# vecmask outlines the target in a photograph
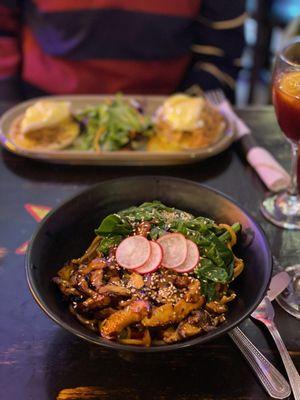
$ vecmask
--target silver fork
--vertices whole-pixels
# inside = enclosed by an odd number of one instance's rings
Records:
[[[265,297],[258,307],[251,315],[255,319],[262,322],[268,329],[272,336],[276,344],[285,367],[288,376],[295,400],[300,400],[300,377],[292,360],[280,335],[273,320],[274,318],[274,309],[269,298]]]
[[[205,92],[204,93],[205,98],[210,102],[215,105],[220,105],[223,101],[227,101],[227,100],[224,93],[221,89],[214,89],[216,90],[212,90]]]
[[[221,89],[209,90],[211,91],[204,92],[204,97],[213,105],[219,108],[221,111],[226,112],[226,116],[234,123],[236,134],[236,138],[238,139],[245,135],[252,133],[250,129],[239,117],[234,111],[229,101],[226,97],[224,93]]]

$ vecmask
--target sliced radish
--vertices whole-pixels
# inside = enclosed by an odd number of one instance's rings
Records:
[[[139,235],[131,236],[125,239],[121,242],[117,248],[116,253],[116,259],[119,265],[127,269],[135,269],[142,266],[146,263],[150,256],[151,252],[150,242],[144,237]]]
[[[156,270],[160,265],[162,260],[163,252],[162,248],[159,243],[151,241],[150,240],[151,252],[150,257],[144,265],[136,269],[135,271],[139,273],[144,274],[152,272]]]
[[[162,266],[166,268],[173,269],[181,265],[184,261],[187,255],[187,245],[185,237],[179,233],[169,233],[159,238],[157,241],[162,247],[163,251]]]
[[[193,270],[197,265],[199,261],[199,253],[198,246],[192,241],[187,239],[186,241],[187,245],[187,256],[183,263],[179,266],[175,268],[174,267],[175,271],[180,273],[189,272]]]

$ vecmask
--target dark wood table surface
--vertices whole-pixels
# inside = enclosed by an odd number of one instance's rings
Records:
[[[160,174],[187,178],[218,189],[233,197],[259,221],[268,236],[273,253],[285,267],[300,262],[300,233],[278,229],[263,219],[259,211],[259,204],[267,191],[255,173],[243,160],[236,148],[232,147],[220,155],[204,162],[185,166],[155,167],[87,167],[61,166],[41,163],[16,156],[3,150],[0,157],[0,245],[2,254],[7,251],[0,265],[0,398],[8,400],[32,399],[37,400],[60,399],[158,399],[162,400],[229,399],[264,399],[268,397],[235,346],[227,336],[201,346],[166,354],[135,355],[107,350],[85,342],[65,331],[44,315],[33,299],[28,289],[24,272],[24,257],[21,244],[28,240],[37,226],[37,220],[41,213],[27,204],[50,207],[56,207],[67,198],[92,184],[111,178],[136,175]],[[258,142],[270,150],[287,169],[290,157],[288,147],[280,133],[271,107],[238,111],[251,127]],[[279,330],[296,365],[300,370],[300,322],[283,311],[275,303],[276,319]],[[266,356],[285,374],[281,359],[267,331],[261,326],[248,319],[240,327]],[[0,103],[0,112],[7,108],[10,104]]]

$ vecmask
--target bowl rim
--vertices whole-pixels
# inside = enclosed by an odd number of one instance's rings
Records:
[[[105,179],[98,183],[82,190],[68,198],[51,210],[39,224],[31,236],[25,259],[25,267],[27,284],[32,295],[36,302],[46,315],[60,326],[76,336],[91,343],[118,351],[127,351],[139,353],[172,351],[189,347],[194,345],[201,344],[219,337],[230,331],[237,326],[248,317],[257,308],[269,286],[271,278],[273,261],[270,246],[267,237],[259,223],[241,206],[229,196],[218,190],[192,180],[164,175],[139,175],[109,179]],[[48,306],[42,299],[35,285],[30,266],[31,254],[35,241],[40,232],[45,226],[50,218],[61,208],[86,193],[94,191],[97,187],[106,183],[110,183],[127,180],[133,181],[139,179],[170,180],[199,186],[220,196],[231,202],[243,212],[255,226],[259,232],[263,241],[263,246],[267,254],[267,261],[266,265],[269,270],[269,276],[264,285],[260,287],[257,296],[257,300],[248,309],[248,311],[236,319],[236,321],[223,324],[219,326],[213,334],[213,337],[207,335],[197,336],[192,339],[177,343],[158,346],[142,347],[131,345],[126,345],[98,337],[102,340],[91,337],[87,329],[87,333],[81,332],[71,326],[50,310]]]

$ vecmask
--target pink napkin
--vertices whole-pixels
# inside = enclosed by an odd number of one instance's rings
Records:
[[[236,131],[236,141],[239,141],[242,145],[247,161],[255,170],[268,189],[271,191],[276,192],[286,188],[290,182],[290,176],[272,155],[269,151],[257,145],[255,140],[251,133],[250,129],[243,120],[239,118],[232,108],[228,100],[226,98],[219,106],[220,111],[234,124]]]
[[[257,173],[270,191],[276,192],[286,188],[290,181],[290,176],[269,152],[265,149],[261,147],[257,146],[249,150],[246,156],[247,160],[251,166],[255,169]]]

